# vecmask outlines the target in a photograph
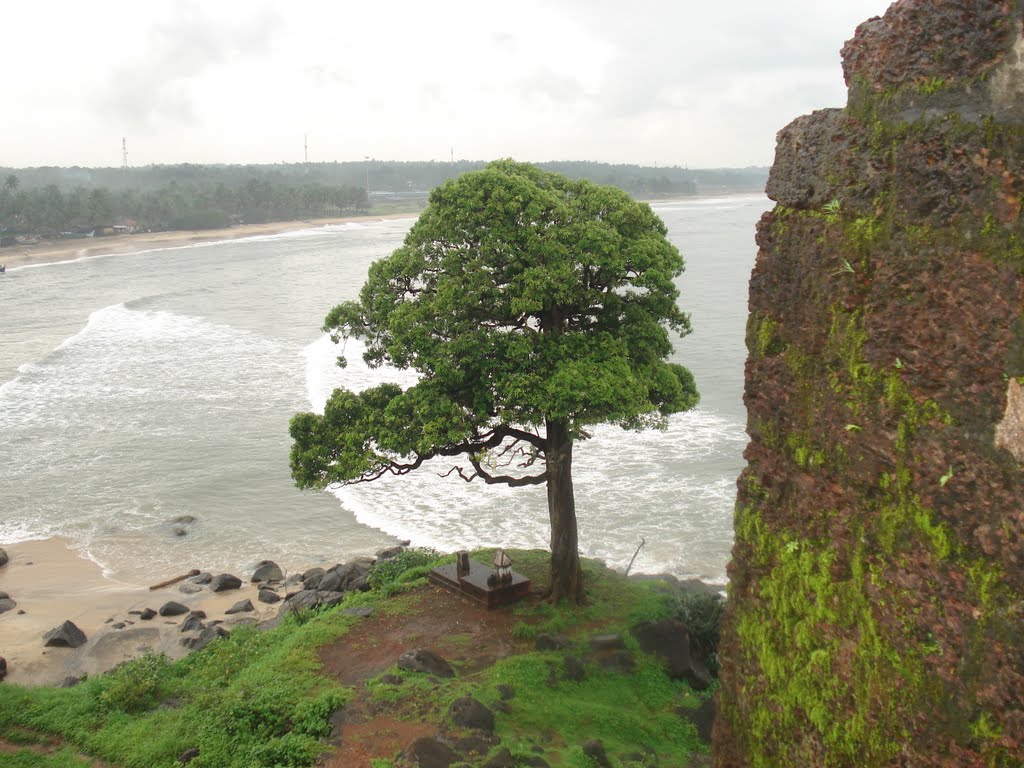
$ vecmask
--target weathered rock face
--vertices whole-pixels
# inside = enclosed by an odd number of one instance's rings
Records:
[[[777,204],[758,224],[759,255],[751,280],[747,345],[748,466],[739,482],[729,605],[719,653],[723,677],[713,743],[717,766],[1017,766],[1024,749],[1024,377],[1024,10],[1020,3],[989,0],[900,0],[881,18],[864,23],[842,52],[850,95],[847,107],[802,117],[781,132],[768,191]]]

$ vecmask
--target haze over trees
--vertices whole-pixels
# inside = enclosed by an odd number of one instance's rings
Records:
[[[342,303],[329,312],[324,325],[336,341],[351,335],[366,339],[365,362],[419,371],[419,383],[406,390],[387,382],[359,393],[338,388],[328,400],[323,414],[301,413],[292,418],[292,474],[299,487],[314,488],[372,481],[388,474],[403,475],[426,465],[461,480],[518,486],[546,484],[551,535],[550,598],[580,601],[584,598],[572,477],[572,448],[594,424],[614,423],[630,429],[663,427],[669,415],[695,407],[699,397],[689,370],[665,360],[672,350],[670,330],[682,336],[690,331],[689,317],[678,308],[675,280],[683,270],[683,258],[667,238],[665,226],[646,204],[636,202],[621,190],[569,178],[506,159],[446,183],[431,192],[429,204],[397,251],[372,265],[358,301]]]
[[[337,216],[353,210],[367,210],[373,199],[399,196],[425,198],[430,189],[463,173],[484,168],[484,162],[399,162],[370,160],[361,162],[263,165],[155,165],[136,168],[0,168],[0,229],[27,234],[46,234],[129,221],[146,230],[219,228],[243,220],[248,223]],[[577,179],[583,178],[619,187],[635,197],[646,198],[763,190],[767,175],[765,168],[694,170],[677,167],[649,167],[568,161],[545,163],[538,167]]]

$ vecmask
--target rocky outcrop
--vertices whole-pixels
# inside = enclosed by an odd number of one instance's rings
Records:
[[[1024,371],[1024,7],[1000,0],[900,0],[883,17],[863,24],[842,51],[850,99],[846,107],[801,117],[780,133],[768,191],[777,204],[757,226],[758,258],[751,278],[747,343],[748,465],[739,481],[729,603],[718,653],[722,672],[713,742],[716,765],[947,766],[1013,765],[1024,747],[1024,417],[1020,387]]]

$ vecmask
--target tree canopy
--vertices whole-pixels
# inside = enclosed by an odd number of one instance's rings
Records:
[[[291,422],[293,477],[302,488],[370,481],[388,473],[404,474],[437,457],[452,457],[449,473],[468,480],[519,485],[547,483],[552,545],[551,598],[583,599],[571,475],[572,446],[592,424],[613,422],[632,429],[664,426],[668,415],[694,407],[699,397],[689,370],[665,360],[672,351],[670,330],[682,336],[690,331],[689,317],[678,308],[674,279],[683,272],[683,258],[667,238],[665,226],[646,204],[634,202],[625,192],[504,160],[439,186],[400,249],[372,265],[358,301],[340,304],[327,315],[324,327],[337,340],[352,335],[366,339],[365,361],[372,366],[387,364],[420,372],[419,383],[405,390],[388,383],[358,393],[335,389],[322,414],[298,413]]]

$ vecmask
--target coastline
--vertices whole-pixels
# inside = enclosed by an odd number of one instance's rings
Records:
[[[349,223],[364,223],[417,217],[419,213],[411,212],[274,222],[241,225],[228,228],[209,230],[181,230],[88,238],[46,241],[31,246],[19,245],[0,248],[0,264],[4,264],[9,271],[29,266],[39,266],[99,256],[136,253],[157,249],[178,247],[264,235],[272,235]]]
[[[26,686],[59,685],[65,678],[99,674],[126,660],[140,656],[147,651],[178,659],[189,652],[180,644],[182,616],[167,617],[157,616],[146,622],[129,611],[157,610],[168,601],[178,601],[192,610],[204,610],[210,619],[226,619],[225,625],[265,620],[276,615],[281,604],[267,604],[257,601],[257,588],[248,582],[250,574],[235,573],[242,581],[241,588],[218,593],[205,589],[193,595],[180,592],[177,583],[158,589],[116,581],[104,575],[100,566],[76,552],[67,541],[58,537],[3,545],[10,559],[0,570],[0,591],[8,593],[18,606],[0,615],[0,655],[8,661],[7,682]],[[74,622],[85,634],[88,642],[80,648],[45,648],[41,636],[66,620]],[[226,617],[226,609],[248,598],[256,610]],[[120,621],[126,625],[119,630],[112,626]]]

